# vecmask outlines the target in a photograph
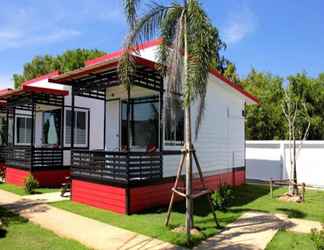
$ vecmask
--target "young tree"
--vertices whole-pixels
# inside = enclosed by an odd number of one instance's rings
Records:
[[[303,143],[307,138],[310,126],[310,117],[308,113],[307,107],[304,99],[299,96],[294,94],[293,85],[290,84],[284,92],[284,96],[282,106],[283,113],[287,121],[288,134],[290,162],[290,171],[289,194],[296,196],[300,193],[298,191],[297,172],[297,160]],[[299,147],[297,150],[296,140],[301,140],[299,143]],[[307,124],[304,131],[305,123]]]
[[[161,66],[161,70],[168,80],[166,89],[169,96],[176,92],[182,92],[183,96],[183,104],[185,112],[185,142],[184,147],[186,166],[186,228],[189,241],[190,239],[190,231],[193,226],[193,203],[191,198],[192,192],[192,170],[193,152],[191,114],[191,103],[195,101],[199,102],[199,110],[196,125],[195,134],[197,138],[200,125],[203,117],[205,106],[205,100],[210,63],[219,63],[223,60],[219,55],[219,50],[224,48],[224,43],[220,40],[218,32],[213,26],[198,0],[184,0],[181,4],[171,0],[169,5],[163,5],[156,3],[152,3],[147,13],[140,17],[137,15],[139,8],[140,0],[124,0],[124,6],[127,18],[130,28],[130,33],[126,39],[124,53],[119,64],[119,75],[121,80],[128,88],[131,84],[131,75],[135,68],[133,61],[132,55],[137,52],[133,50],[140,42],[151,39],[157,35],[160,35],[162,39],[159,52],[159,62]]]

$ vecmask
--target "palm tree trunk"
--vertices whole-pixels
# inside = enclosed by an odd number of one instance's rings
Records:
[[[192,192],[192,153],[191,120],[190,97],[190,93],[188,97],[185,109],[185,135],[186,169],[186,226],[187,238],[189,242],[191,239],[191,230],[193,226],[193,203],[191,198]],[[188,86],[188,55],[187,32],[187,21],[185,15],[184,20],[184,86]]]

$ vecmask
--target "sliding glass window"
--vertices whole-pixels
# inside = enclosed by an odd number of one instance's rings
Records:
[[[122,144],[124,148],[127,143],[127,133],[129,136],[129,142],[132,147],[146,148],[147,149],[154,148],[158,148],[159,140],[159,101],[158,97],[150,97],[130,99],[129,108],[129,120],[128,133],[127,130],[127,102],[123,102],[122,107]]]

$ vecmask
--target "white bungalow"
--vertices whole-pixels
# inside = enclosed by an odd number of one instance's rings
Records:
[[[64,111],[59,115],[63,121],[61,148],[64,152],[63,161],[66,166],[71,166],[72,188],[72,200],[120,213],[132,213],[155,206],[168,204],[181,153],[180,149],[183,142],[183,111],[180,106],[175,110],[176,118],[171,120],[171,112],[166,104],[169,100],[165,97],[163,79],[156,69],[156,52],[161,40],[154,40],[140,45],[140,55],[135,57],[137,70],[133,77],[133,87],[128,90],[119,82],[117,71],[117,64],[122,52],[118,51],[86,62],[86,66],[68,73],[52,75],[40,81],[35,81],[27,85],[37,88],[58,89],[70,92],[64,99]],[[211,70],[208,82],[205,116],[200,130],[198,139],[194,142],[207,184],[212,190],[224,183],[231,185],[239,185],[245,183],[245,157],[244,110],[246,104],[257,104],[257,99],[244,90],[238,85],[226,79],[217,70]],[[192,109],[193,125],[196,118],[195,103]],[[40,130],[35,132],[36,136],[35,141],[42,142],[36,137],[44,133]],[[35,115],[36,124],[42,120]]]

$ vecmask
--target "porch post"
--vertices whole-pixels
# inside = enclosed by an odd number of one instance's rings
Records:
[[[75,119],[75,97],[74,88],[72,85],[71,101],[71,117],[72,121],[71,122],[71,152],[74,147],[74,135]]]
[[[65,122],[64,117],[65,119],[65,96],[61,97],[63,98],[62,102],[61,111],[61,131],[60,129],[61,133],[60,145],[61,153],[61,162],[63,168],[64,162],[64,133],[65,129],[64,131]]]
[[[6,137],[7,137],[6,142],[7,146],[9,146],[9,109],[7,106],[6,111],[6,128],[7,132]]]
[[[130,107],[130,86],[128,86],[127,89],[127,115],[126,119],[127,123],[127,136],[126,134],[127,138],[126,136],[127,140],[127,143],[126,148],[127,146],[127,151],[129,151],[130,140],[129,135],[130,135],[129,130],[129,123]]]
[[[106,142],[106,118],[107,102],[107,89],[105,90],[104,101],[104,127],[103,125],[104,131],[103,146],[103,150],[105,150]]]
[[[16,108],[14,107],[12,107],[13,113],[12,117],[13,117],[12,133],[12,135],[13,139],[12,137],[13,142],[12,140],[12,145],[15,146],[15,136],[16,138],[15,132],[16,128],[15,130],[16,126]]]
[[[163,121],[164,100],[163,82],[163,80],[162,79],[160,86],[160,92],[159,96],[160,100],[160,105],[159,112],[160,110],[159,119],[159,142],[160,160],[160,167],[161,179],[163,176],[163,138],[163,130],[164,126]]]
[[[34,136],[35,132],[34,134],[35,120],[35,106],[34,95],[31,96],[32,102],[32,116],[31,133],[31,160],[30,169],[32,172],[33,164],[34,147],[34,143],[35,139]]]

